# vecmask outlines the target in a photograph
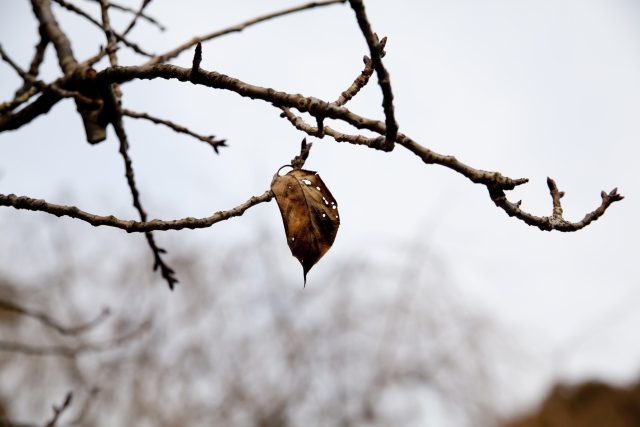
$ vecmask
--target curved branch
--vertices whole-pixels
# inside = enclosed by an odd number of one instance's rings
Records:
[[[249,26],[271,19],[285,15],[308,9],[340,3],[343,3],[347,0],[329,0],[325,1],[313,2],[304,5],[283,10],[259,17],[234,26],[199,37],[195,37],[187,42],[170,51],[152,58],[146,65],[153,65],[162,63],[177,56],[186,50],[202,42],[234,32],[239,32]]]
[[[378,82],[383,94],[383,100],[382,104],[385,116],[386,132],[384,146],[384,151],[389,151],[393,150],[399,128],[394,115],[393,96],[389,75],[381,60],[384,55],[384,45],[386,42],[386,37],[381,41],[378,40],[378,36],[372,30],[367,18],[364,5],[362,0],[349,0],[352,8],[355,12],[358,23],[370,49],[372,66],[376,71],[378,78]]]
[[[110,67],[96,74],[94,84],[103,85],[126,82],[136,79],[176,79],[183,82],[189,82],[213,88],[229,90],[244,97],[263,100],[281,108],[285,107],[294,108],[301,112],[307,112],[317,118],[329,118],[343,121],[361,129],[367,129],[382,135],[387,135],[385,123],[360,116],[343,107],[314,98],[296,94],[290,94],[272,89],[255,86],[216,72],[199,69],[197,79],[191,79],[192,69],[170,65],[161,64],[152,66]],[[456,171],[475,183],[486,186],[494,203],[508,214],[542,230],[577,231],[601,216],[610,204],[623,199],[614,191],[608,195],[602,206],[578,223],[555,220],[551,221],[546,217],[537,217],[521,210],[518,205],[507,201],[504,191],[512,190],[517,186],[527,183],[529,179],[525,178],[513,179],[505,176],[498,172],[493,172],[476,169],[461,162],[453,156],[442,155],[422,146],[404,134],[397,132],[396,142],[415,154],[426,164],[438,164]],[[305,132],[315,130],[317,136],[317,129],[305,124],[299,118],[293,117],[292,123]],[[368,139],[359,141],[372,148],[382,149],[379,138],[372,141]],[[352,142],[355,138],[344,137],[345,141]],[[329,134],[325,125],[324,131]]]
[[[348,89],[341,93],[340,97],[333,103],[337,106],[343,106],[357,94],[368,82],[374,70],[372,66],[371,59],[365,55],[363,61],[365,64],[365,68]]]
[[[371,148],[380,144],[380,138],[368,138],[361,135],[350,135],[339,132],[333,129],[328,126],[324,126],[323,132],[333,138],[338,142],[348,142],[355,145],[364,145]],[[292,113],[288,107],[281,107],[283,111],[281,117],[287,118],[295,127],[311,136],[316,136],[318,133],[318,128],[307,124],[302,118]]]
[[[161,124],[170,128],[176,132],[189,135],[209,144],[218,155],[218,147],[226,146],[226,140],[216,140],[214,136],[204,136],[197,134],[182,126],[176,124],[170,121],[160,119],[149,115],[145,113],[139,113],[125,109],[122,110],[123,115],[129,117],[137,119],[145,119],[157,124]]]
[[[53,0],[61,6],[72,12],[73,12],[85,18],[104,31],[105,27],[87,13],[82,10],[74,5],[67,2],[63,0]],[[125,36],[112,31],[117,40],[120,41],[141,55],[153,58],[154,54],[147,53],[143,50],[135,43],[131,42],[125,38]]]
[[[98,216],[80,210],[76,207],[51,204],[41,200],[24,197],[18,197],[13,194],[5,195],[0,194],[0,206],[10,206],[16,209],[45,212],[59,217],[66,216],[84,221],[94,226],[109,226],[122,229],[128,232],[142,232],[174,230],[207,228],[216,223],[235,217],[243,215],[246,210],[260,203],[268,202],[274,197],[270,189],[260,196],[251,198],[246,202],[228,211],[220,211],[207,218],[197,219],[191,217],[172,221],[162,221],[157,219],[147,222],[142,222],[121,220],[112,216]]]
[[[25,308],[10,301],[4,300],[0,300],[0,310],[12,311],[35,319],[63,335],[76,335],[89,330],[97,326],[110,315],[110,310],[107,308],[103,309],[99,315],[94,319],[82,325],[71,327],[67,327],[63,326],[46,314],[42,312]]]

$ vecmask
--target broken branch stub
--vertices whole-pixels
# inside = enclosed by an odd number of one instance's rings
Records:
[[[274,194],[283,220],[287,242],[294,257],[298,259],[303,268],[305,287],[307,273],[324,255],[331,247],[335,240],[340,223],[337,203],[320,177],[316,172],[300,169],[295,169],[282,176],[276,173],[272,181],[271,190]]]

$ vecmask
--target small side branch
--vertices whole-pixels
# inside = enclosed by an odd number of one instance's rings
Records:
[[[146,65],[151,65],[163,63],[175,57],[199,43],[234,32],[239,32],[249,26],[271,19],[300,11],[318,7],[326,6],[339,3],[343,3],[347,0],[329,0],[313,2],[303,5],[287,9],[259,17],[231,27],[221,30],[199,37],[195,37],[191,40],[170,51],[152,58]]]
[[[548,177],[548,184],[553,203],[553,211],[552,216],[542,217],[538,217],[530,214],[520,209],[521,201],[514,203],[508,201],[503,191],[488,187],[490,195],[495,204],[504,210],[510,216],[515,217],[523,221],[529,225],[534,226],[544,231],[550,231],[555,230],[563,232],[575,232],[585,227],[602,216],[610,205],[616,202],[624,199],[624,197],[618,193],[616,188],[609,193],[602,191],[601,194],[602,201],[600,206],[592,212],[587,214],[581,221],[575,223],[565,220],[562,216],[562,210],[560,199],[564,196],[564,192],[558,191],[555,181]]]
[[[60,407],[54,405],[53,408],[54,414],[51,420],[45,424],[45,427],[55,427],[60,416],[70,405],[72,400],[72,392],[68,392],[63,403]]]
[[[65,346],[37,346],[10,342],[0,341],[0,351],[14,352],[30,356],[55,356],[73,358],[83,353],[98,352],[102,352],[114,349],[127,343],[136,338],[148,330],[151,326],[151,322],[147,320],[131,332],[114,339],[99,343],[81,344],[73,347]]]
[[[43,27],[41,25],[39,29],[40,36],[40,40],[36,47],[36,51],[33,58],[29,69],[28,74],[35,79],[39,73],[39,68],[44,59],[44,55],[46,48],[49,43],[49,39],[45,32]],[[25,80],[23,86],[15,93],[16,99],[22,95],[30,90],[32,86],[31,82]]]
[[[61,6],[68,10],[73,12],[85,18],[101,29],[105,30],[104,26],[88,14],[78,7],[63,0],[53,0]],[[125,38],[125,34],[121,35],[112,30],[112,32],[115,38],[136,52],[144,56],[152,58],[156,55],[154,55],[149,53],[145,51],[136,44],[132,42]]]
[[[385,116],[386,131],[384,145],[385,152],[393,150],[397,135],[398,127],[394,114],[393,97],[390,81],[390,77],[381,60],[384,55],[383,48],[387,38],[380,42],[377,35],[372,30],[366,15],[365,8],[362,0],[349,0],[352,8],[356,14],[356,18],[369,47],[371,56],[372,64],[378,76],[378,82],[381,88],[383,95],[383,102],[382,104]]]
[[[368,82],[370,78],[374,71],[371,59],[365,55],[363,61],[365,64],[365,68],[348,89],[343,92],[338,99],[333,104],[337,106],[343,106],[357,94]]]
[[[333,129],[328,126],[324,126],[323,131],[325,134],[330,136],[338,142],[346,142],[357,145],[365,145],[371,148],[378,146],[380,142],[380,138],[367,138],[361,135],[350,135],[339,132]],[[318,132],[317,128],[307,124],[302,118],[292,113],[290,109],[286,107],[281,107],[282,111],[281,116],[287,118],[295,127],[311,136],[317,136]]]
[[[140,17],[146,20],[152,24],[158,27],[161,31],[165,31],[167,29],[156,20],[145,13],[140,11],[137,11],[131,8],[113,2],[109,2],[108,5],[111,8],[135,14],[139,14],[139,18]],[[101,0],[91,0],[98,3]]]
[[[145,8],[150,4],[151,0],[143,0],[143,2],[139,10],[136,12],[134,17],[126,29],[123,33],[123,35],[125,35],[129,33],[133,28],[136,24],[138,19],[143,13]]]
[[[123,115],[129,117],[137,119],[146,119],[156,124],[160,124],[170,128],[176,132],[186,134],[198,139],[210,145],[216,153],[219,153],[218,148],[226,146],[226,140],[216,140],[214,135],[208,136],[199,135],[182,126],[176,124],[170,121],[160,119],[149,115],[145,113],[139,113],[126,109],[122,110]]]
[[[63,326],[46,314],[39,311],[25,308],[10,301],[4,300],[0,300],[0,310],[10,311],[22,314],[22,315],[33,318],[39,321],[43,324],[55,330],[62,335],[77,335],[81,333],[86,332],[96,327],[106,319],[110,314],[110,310],[106,308],[94,319],[82,325],[71,327],[67,327]]]
[[[142,222],[121,220],[112,216],[99,216],[82,211],[74,206],[65,206],[52,204],[42,200],[34,199],[23,196],[19,197],[13,194],[7,195],[0,194],[0,206],[9,206],[19,210],[21,209],[33,211],[45,212],[59,217],[66,216],[84,221],[94,226],[108,226],[121,229],[130,232],[142,232],[174,230],[207,228],[219,222],[235,217],[241,216],[250,208],[261,203],[269,202],[274,196],[270,189],[260,196],[251,198],[244,203],[228,211],[220,211],[207,218],[197,219],[192,217],[171,221],[163,221],[156,219],[146,222]]]

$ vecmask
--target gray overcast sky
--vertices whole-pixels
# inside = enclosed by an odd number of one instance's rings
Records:
[[[532,180],[507,196],[513,201],[523,199],[523,208],[537,215],[549,215],[552,207],[545,180],[550,175],[567,194],[562,201],[566,219],[577,221],[600,204],[600,191],[617,187],[627,199],[612,206],[603,218],[576,234],[544,233],[510,217],[493,205],[485,190],[446,168],[425,165],[399,146],[391,155],[326,139],[316,141],[306,168],[318,171],[340,204],[342,225],[333,249],[309,275],[309,280],[343,256],[355,253],[374,256],[375,248],[423,239],[445,260],[466,295],[502,323],[522,334],[543,357],[594,324],[593,334],[560,369],[563,377],[578,378],[593,375],[622,380],[636,375],[640,364],[640,309],[639,241],[640,181],[640,4],[636,0],[470,1],[367,1],[366,6],[374,31],[389,38],[385,63],[390,72],[400,130],[432,150],[453,155],[470,166]],[[229,140],[218,157],[204,144],[147,122],[127,120],[131,150],[143,203],[152,218],[202,217],[236,205],[267,190],[274,172],[297,153],[302,136],[270,105],[228,93],[171,81],[157,80],[125,84],[123,102],[126,108],[170,119],[193,130]],[[334,101],[361,71],[366,45],[348,5],[336,5],[273,20],[204,44],[203,68],[221,72],[253,84]],[[25,195],[57,203],[72,203],[89,212],[135,218],[114,134],[98,146],[88,146],[72,101],[64,101],[23,129],[0,134],[0,193]],[[143,22],[130,37],[151,52],[162,52],[192,38],[302,1],[179,2],[155,0],[147,11],[169,28],[163,33]],[[27,1],[0,0],[0,42],[7,53],[26,69],[37,41],[37,27]],[[280,237],[283,229],[275,202],[255,207],[243,217],[200,231],[183,233],[185,240],[226,242],[247,239],[259,229]],[[56,16],[70,38],[79,60],[93,55],[104,40],[99,30],[54,5]],[[366,117],[383,118],[380,91],[374,79],[348,107]],[[0,100],[10,100],[20,81],[4,62],[0,66]],[[48,81],[60,75],[52,48],[41,76]],[[121,48],[121,64],[138,64],[144,59]],[[608,324],[597,320],[624,308],[620,318]],[[171,62],[183,66],[191,65],[191,51]],[[291,257],[290,274],[300,275],[299,264]],[[91,2],[76,2],[99,15]],[[79,225],[89,237],[93,228]],[[0,217],[14,215],[3,207]],[[115,19],[121,29],[126,19]]]

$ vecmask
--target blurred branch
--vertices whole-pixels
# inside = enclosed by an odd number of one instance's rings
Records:
[[[123,33],[123,35],[125,35],[129,33],[133,28],[136,24],[138,19],[142,14],[143,13],[145,8],[150,4],[151,0],[143,0],[143,2],[139,10],[136,12],[134,17],[128,26]]]
[[[72,392],[68,392],[63,403],[60,407],[53,406],[54,414],[52,418],[49,422],[45,424],[45,427],[54,427],[56,424],[61,414],[70,406],[72,399]]]
[[[10,301],[0,299],[0,310],[12,311],[36,319],[45,325],[64,335],[76,335],[94,328],[104,321],[110,314],[110,310],[108,308],[104,308],[100,314],[93,320],[81,325],[73,327],[67,327],[63,326],[45,313],[35,310],[28,309]]]
[[[219,153],[218,147],[225,146],[226,140],[215,140],[215,136],[203,136],[195,133],[182,126],[173,123],[169,121],[156,118],[145,113],[138,113],[127,109],[123,109],[122,112],[124,116],[126,116],[138,119],[145,119],[157,124],[162,124],[172,129],[177,132],[187,134],[207,143],[213,148],[216,153]]]
[[[251,198],[246,202],[228,211],[220,211],[207,218],[197,219],[191,217],[172,221],[161,221],[157,219],[147,222],[126,221],[110,216],[105,217],[86,213],[73,206],[64,206],[51,204],[41,200],[32,199],[24,196],[18,197],[12,194],[7,196],[0,194],[0,206],[11,206],[17,209],[46,212],[56,216],[67,216],[84,221],[94,226],[109,226],[122,229],[128,232],[146,232],[158,230],[173,230],[207,228],[218,222],[242,215],[246,210],[260,203],[269,202],[274,196],[270,190],[260,196]]]
[[[386,37],[379,41],[377,34],[372,31],[370,24],[367,18],[364,5],[362,0],[349,0],[351,7],[355,12],[358,23],[370,49],[372,65],[378,76],[378,82],[383,94],[383,102],[382,104],[385,116],[386,134],[385,133],[384,151],[392,151],[396,141],[398,130],[398,125],[394,117],[393,95],[389,75],[382,62],[382,58],[385,54],[383,49],[386,42]]]
[[[59,345],[57,346],[36,346],[18,343],[4,341],[0,341],[0,351],[14,352],[31,356],[57,356],[69,358],[73,358],[81,354],[91,352],[101,352],[113,349],[126,343],[136,338],[151,328],[151,321],[146,319],[140,326],[129,333],[114,339],[99,343],[80,344],[72,347]]]
[[[287,9],[259,17],[234,26],[199,37],[195,37],[187,42],[170,51],[152,58],[146,65],[150,65],[159,64],[178,56],[181,53],[199,43],[234,32],[239,32],[247,27],[267,20],[308,9],[346,2],[346,0],[329,0],[325,1],[313,2],[303,5]]]
[[[39,29],[40,36],[40,40],[36,47],[36,51],[33,58],[29,69],[28,74],[35,79],[39,73],[39,68],[44,59],[44,54],[47,47],[49,43],[49,39],[45,32],[43,27],[41,25]],[[31,89],[33,83],[25,80],[22,87],[18,89],[15,95],[17,99],[19,97]]]

